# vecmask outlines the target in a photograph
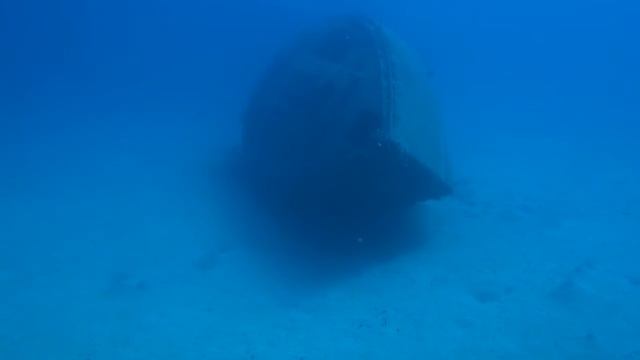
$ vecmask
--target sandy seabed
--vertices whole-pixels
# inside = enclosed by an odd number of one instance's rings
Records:
[[[0,211],[0,327],[0,358],[9,360],[32,359],[66,360],[139,359],[581,359],[640,359],[640,221],[640,167],[628,149],[632,144],[601,138],[596,143],[557,136],[518,133],[494,134],[489,144],[477,134],[453,137],[452,154],[456,170],[456,196],[426,205],[430,238],[423,248],[390,261],[373,265],[359,273],[313,291],[300,292],[277,283],[246,248],[231,245],[236,235],[219,214],[203,173],[195,170],[209,139],[193,137],[202,132],[167,127],[140,140],[144,127],[119,129],[117,142],[95,127],[84,134],[14,145]]]

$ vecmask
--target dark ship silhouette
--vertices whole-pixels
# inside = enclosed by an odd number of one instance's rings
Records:
[[[406,50],[376,23],[367,19],[352,17],[339,19],[325,27],[305,34],[279,54],[253,93],[243,119],[242,143],[233,160],[234,177],[252,199],[295,235],[288,245],[303,253],[326,259],[351,258],[355,255],[370,252],[387,254],[404,247],[398,231],[408,223],[416,204],[446,196],[451,193],[445,152],[437,116],[427,88]]]

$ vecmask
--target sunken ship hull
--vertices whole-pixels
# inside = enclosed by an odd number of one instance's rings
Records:
[[[406,50],[375,22],[361,18],[343,18],[323,28],[303,34],[297,41],[281,51],[255,89],[242,120],[242,142],[235,169],[254,199],[271,212],[312,229],[339,230],[349,238],[360,240],[380,230],[375,224],[388,223],[405,215],[418,203],[443,197],[451,193],[446,154],[434,105],[423,78]]]

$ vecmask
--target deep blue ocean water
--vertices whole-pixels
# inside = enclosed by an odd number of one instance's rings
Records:
[[[537,1],[399,0],[301,2],[292,0],[186,1],[63,0],[57,2],[0,1],[0,359],[188,359],[640,359],[640,46],[640,4],[630,0]],[[283,281],[271,262],[261,261],[241,239],[268,232],[272,224],[232,213],[222,203],[230,199],[211,182],[212,167],[239,139],[241,116],[252,90],[275,54],[302,30],[344,14],[364,15],[376,20],[416,52],[438,102],[455,176],[455,196],[429,203],[429,244],[392,260],[377,263],[321,286]]]

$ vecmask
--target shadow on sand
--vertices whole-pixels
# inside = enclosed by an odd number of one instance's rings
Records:
[[[235,184],[226,184],[223,205],[230,220],[242,235],[236,239],[242,247],[256,255],[256,259],[265,272],[272,273],[276,280],[300,289],[310,289],[327,286],[363,272],[373,266],[387,262],[415,250],[427,242],[428,225],[423,207],[417,206],[394,212],[380,213],[369,213],[346,208],[334,208],[322,210],[312,204],[295,207],[282,206],[258,197]]]

